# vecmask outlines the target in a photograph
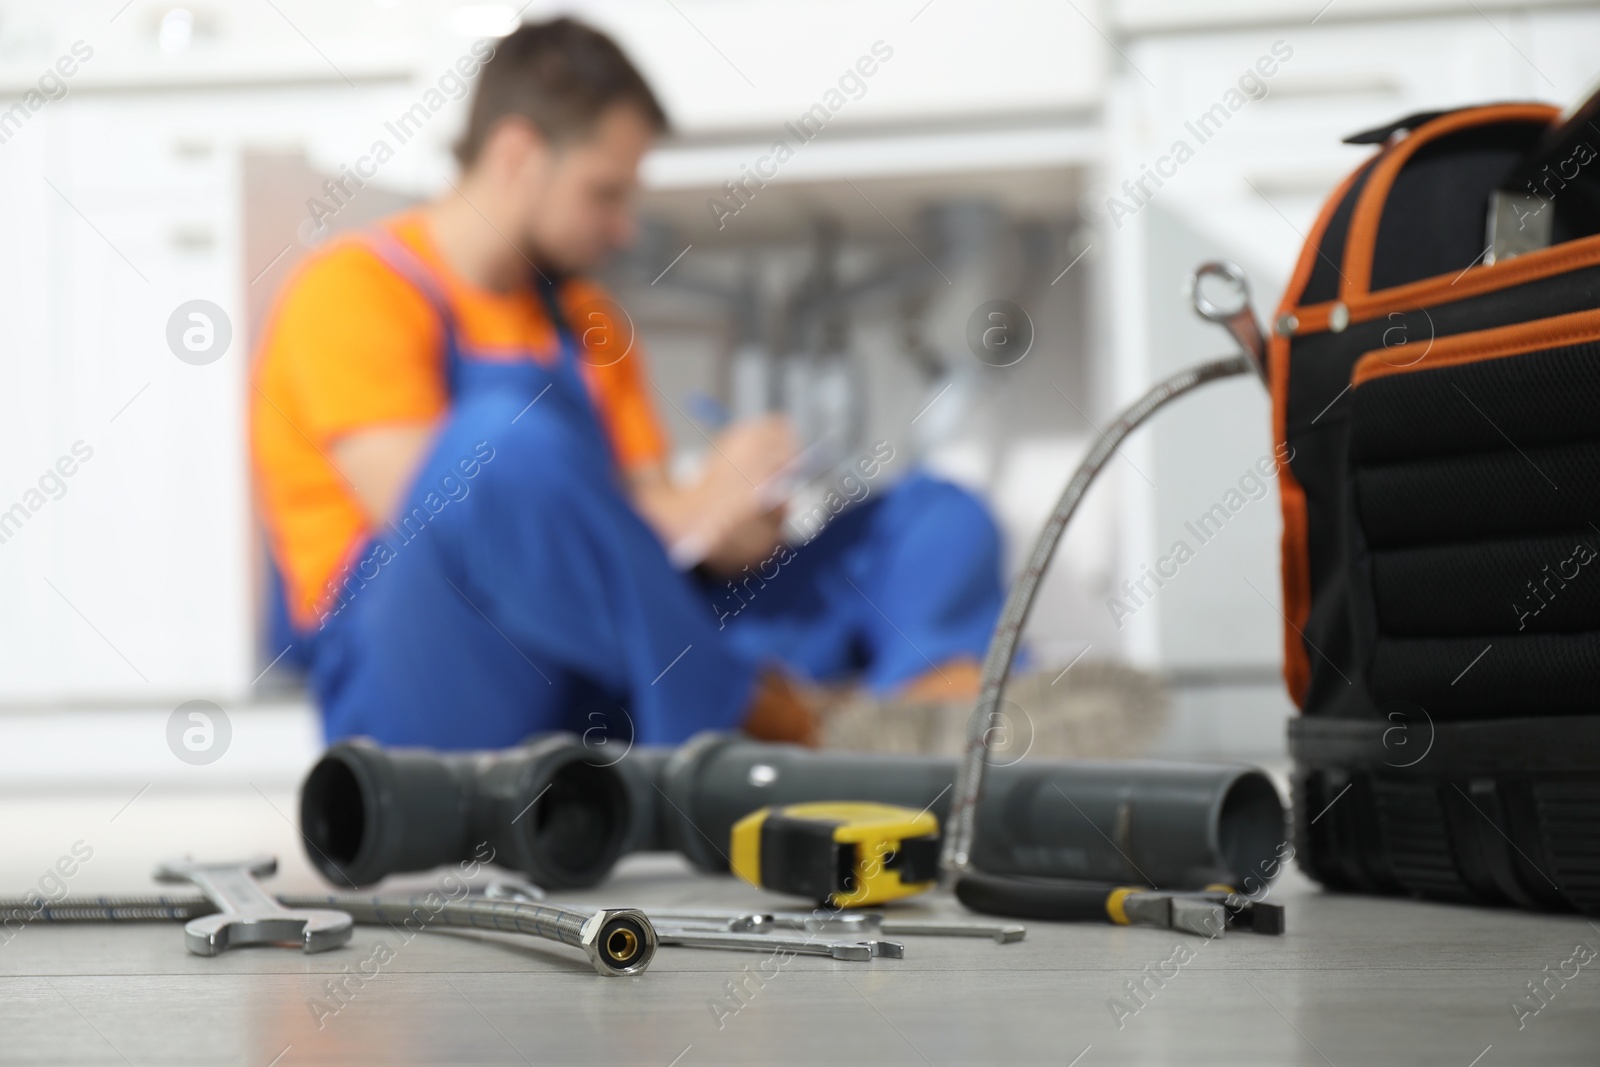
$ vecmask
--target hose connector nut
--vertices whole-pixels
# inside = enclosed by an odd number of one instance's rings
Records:
[[[585,921],[581,930],[580,944],[598,973],[609,976],[628,976],[638,974],[647,969],[658,947],[657,937],[653,925],[643,912],[633,909],[602,909]]]

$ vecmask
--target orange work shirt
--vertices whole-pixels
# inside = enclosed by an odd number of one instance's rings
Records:
[[[315,622],[327,585],[378,525],[328,459],[330,446],[344,435],[381,426],[435,422],[448,410],[443,326],[428,299],[360,240],[337,240],[299,266],[280,295],[257,350],[250,402],[252,454],[258,500],[272,553],[283,575],[291,618],[302,627]],[[379,224],[429,266],[452,313],[460,343],[480,358],[556,360],[560,341],[538,293],[531,287],[508,293],[489,291],[460,278],[443,260],[420,213],[413,210]],[[626,470],[662,462],[668,446],[649,395],[649,378],[637,343],[621,358],[580,359],[581,372],[619,464]],[[563,284],[560,301],[567,312],[606,295],[597,285],[581,280]],[[590,338],[569,313],[580,345]]]

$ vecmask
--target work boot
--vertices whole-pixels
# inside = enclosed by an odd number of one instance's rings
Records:
[[[1116,662],[1084,660],[1063,671],[1045,671],[1011,679],[987,733],[992,765],[1008,765],[1024,758],[1122,758],[1142,755],[1161,733],[1168,721],[1168,696],[1164,686],[1154,675]],[[820,734],[822,747],[877,752],[959,755],[964,751],[967,723],[977,701],[879,698],[858,691],[822,713]]]

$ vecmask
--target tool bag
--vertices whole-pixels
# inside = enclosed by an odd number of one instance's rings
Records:
[[[1310,233],[1275,322],[1269,353],[1275,441],[1281,445],[1286,683],[1302,714],[1291,723],[1295,849],[1301,868],[1329,888],[1600,914],[1600,152],[1600,123],[1562,123],[1553,107],[1519,103],[1421,115],[1350,139],[1382,147],[1335,190]],[[1486,212],[1499,191],[1501,237],[1515,257],[1486,252]],[[1527,252],[1515,247],[1531,231],[1545,235]]]

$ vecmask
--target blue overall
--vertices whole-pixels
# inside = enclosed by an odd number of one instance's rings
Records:
[[[747,711],[760,669],[779,665],[804,679],[827,680],[855,673],[883,691],[958,655],[981,656],[1001,605],[998,540],[988,513],[972,496],[948,484],[917,473],[840,515],[815,538],[729,584],[679,572],[630,503],[610,445],[577,367],[576,346],[549,285],[540,290],[562,343],[556,360],[485,358],[465,348],[442,288],[422,260],[381,232],[368,238],[380,257],[427,298],[441,321],[451,407],[398,517],[361,546],[337,581],[343,596],[308,639],[311,678],[329,740],[364,734],[385,743],[453,749],[505,747],[541,731],[603,727],[609,736],[645,744],[676,743],[701,730],[735,728]]]

